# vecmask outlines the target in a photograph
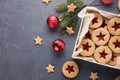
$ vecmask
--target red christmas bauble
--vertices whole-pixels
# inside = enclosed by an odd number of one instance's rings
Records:
[[[52,15],[48,17],[47,20],[47,25],[52,29],[53,29],[57,28],[59,24],[59,20],[57,16],[53,15]]]
[[[100,0],[105,4],[111,4],[113,1],[114,0]]]
[[[54,39],[52,46],[54,50],[54,51],[59,52],[63,51],[65,47],[65,45],[64,41],[60,39],[56,39],[55,41]]]

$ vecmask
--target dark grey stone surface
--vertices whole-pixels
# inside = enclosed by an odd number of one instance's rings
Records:
[[[72,60],[71,57],[75,42],[77,35],[77,34],[72,36],[64,35],[62,36],[57,33],[57,31],[52,31],[47,27],[46,23],[46,19],[49,15],[54,14],[59,15],[55,12],[54,5],[58,3],[66,1],[64,0],[54,0],[47,5],[41,3],[41,0],[0,0],[0,80],[89,80],[89,76],[91,71],[95,72],[97,71],[99,76],[99,80],[114,80],[114,79],[120,72],[119,70],[117,70],[101,66],[83,61],[80,60],[76,60],[80,67],[80,72],[77,78],[73,79],[68,79],[63,76],[61,70],[63,63],[68,60]],[[66,43],[66,47],[64,51],[60,54],[56,54],[52,49],[51,45],[53,41],[54,40],[58,38],[63,39]],[[97,8],[115,13],[119,13],[116,6],[117,6],[117,0],[114,0],[114,4],[106,6],[104,5]],[[39,35],[44,38],[42,46],[38,46],[34,45],[34,43],[33,38],[37,36],[38,35]],[[55,65],[55,70],[54,74],[48,74],[45,69],[45,67],[50,63],[54,65]],[[83,1],[87,3],[91,1],[92,0],[85,0]],[[96,3],[100,3],[100,0],[96,0]]]

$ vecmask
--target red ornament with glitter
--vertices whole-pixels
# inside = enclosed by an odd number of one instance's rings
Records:
[[[52,29],[54,29],[58,27],[59,23],[59,18],[57,16],[53,15],[52,15],[48,17],[47,20],[47,25]]]
[[[65,47],[65,42],[64,41],[60,39],[56,39],[55,41],[54,39],[52,46],[54,50],[54,51],[59,52],[63,51]]]

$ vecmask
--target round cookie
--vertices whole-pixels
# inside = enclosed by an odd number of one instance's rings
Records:
[[[108,26],[109,19],[108,19],[104,17],[103,18],[103,22],[101,26],[101,28],[103,28],[107,29],[107,24]]]
[[[84,39],[90,39],[91,41],[92,37],[92,32],[95,30],[89,29],[89,31],[85,34]]]
[[[64,63],[62,69],[63,75],[68,78],[74,78],[78,75],[79,71],[79,68],[76,62],[72,61],[68,61]]]
[[[101,46],[99,47],[95,50],[94,57],[97,62],[105,64],[106,63],[110,61],[112,57],[112,51],[106,46]]]
[[[90,28],[92,29],[96,29],[96,28],[100,27],[103,22],[102,16],[98,13],[96,12],[92,12],[92,15],[93,13],[95,17],[93,19],[90,24]]]
[[[108,31],[106,30],[108,29],[103,28],[99,28],[95,30],[94,30],[92,34],[92,39],[95,44],[99,46],[101,46],[107,44],[108,40],[109,42],[110,35]]]
[[[117,18],[112,18],[108,23],[108,27],[107,25],[109,32],[113,35],[120,35],[120,18],[119,18],[115,17]]]
[[[91,56],[94,52],[95,48],[95,44],[89,39],[83,39],[79,47],[78,48],[78,49],[81,48],[84,50],[80,53],[80,55],[85,57],[86,56]]]
[[[111,49],[114,53],[116,53],[120,54],[120,36],[115,36],[111,37],[111,38],[108,44]]]
[[[113,53],[111,60],[106,64],[112,65],[110,66],[115,66],[117,63],[117,56],[114,54]]]

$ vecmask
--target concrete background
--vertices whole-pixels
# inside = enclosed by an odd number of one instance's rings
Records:
[[[96,72],[98,72],[99,78],[100,76],[99,80],[114,80],[114,79],[120,72],[119,70],[117,70],[101,66],[83,61],[79,60],[76,60],[80,67],[80,72],[76,79],[68,79],[63,76],[61,70],[63,63],[68,60],[72,60],[71,56],[74,46],[77,35],[77,32],[76,34],[72,36],[64,35],[61,36],[56,30],[52,31],[47,27],[46,22],[47,17],[52,14],[59,15],[59,14],[55,12],[54,6],[58,3],[63,2],[65,2],[65,0],[53,0],[47,5],[42,3],[41,4],[42,0],[0,0],[0,80],[90,80],[89,77],[91,71]],[[66,47],[64,51],[62,53],[58,54],[53,51],[51,46],[53,41],[54,40],[58,38],[63,39],[66,43]],[[109,5],[104,5],[97,7],[100,9],[116,13],[120,13],[117,8],[117,0],[114,0],[113,4]],[[34,43],[33,38],[37,36],[38,35],[39,35],[44,38],[42,46],[38,46],[34,45]],[[45,69],[45,68],[49,63],[53,64],[55,67],[55,72],[52,74],[48,74]],[[92,0],[84,0],[85,3],[88,3]],[[101,3],[100,0],[96,0],[96,3]]]

